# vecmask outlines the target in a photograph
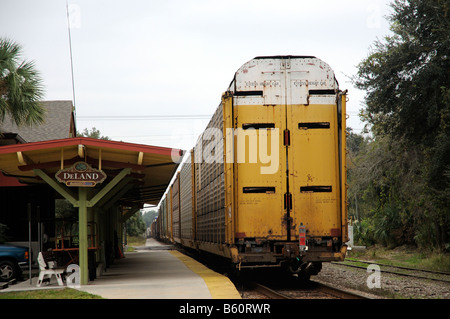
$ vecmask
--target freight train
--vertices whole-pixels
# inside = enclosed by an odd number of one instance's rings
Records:
[[[319,273],[323,262],[344,260],[348,242],[346,180],[346,91],[340,91],[334,72],[328,64],[313,56],[265,56],[254,58],[238,69],[207,126],[195,145],[186,155],[164,196],[158,205],[159,215],[155,225],[158,238],[226,258],[235,269],[278,267],[292,273],[308,277]]]

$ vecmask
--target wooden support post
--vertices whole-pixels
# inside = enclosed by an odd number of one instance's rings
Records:
[[[93,194],[88,193],[89,190],[93,191],[94,190],[83,187],[78,187],[78,197],[66,186],[57,182],[43,171],[40,169],[34,169],[35,174],[42,178],[43,180],[71,203],[74,207],[78,207],[79,217],[79,256],[80,278],[80,284],[84,285],[88,284],[89,277],[88,258],[88,249],[89,245],[88,238],[88,209],[92,208],[105,197],[105,201],[108,198],[113,198],[113,201],[109,200],[106,204],[114,204],[118,196],[121,196],[132,187],[132,184],[127,184],[132,180],[125,177],[130,174],[132,168],[124,168],[121,172],[110,181],[107,185],[97,192]],[[114,221],[114,227],[118,228],[117,231],[119,237],[121,238],[120,220],[116,211]],[[82,147],[79,147],[79,151],[84,151]],[[117,189],[113,190],[116,186],[120,186]]]

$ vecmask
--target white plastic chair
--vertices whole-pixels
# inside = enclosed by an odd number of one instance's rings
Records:
[[[38,256],[38,260],[40,271],[38,281],[37,283],[37,287],[41,287],[42,283],[45,278],[47,278],[51,279],[52,275],[55,275],[59,285],[62,286],[64,285],[62,278],[62,274],[64,273],[65,269],[63,268],[55,268],[55,263],[51,261],[48,262],[48,267],[43,256],[42,252],[39,252]]]

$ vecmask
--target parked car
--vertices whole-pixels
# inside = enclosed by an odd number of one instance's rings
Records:
[[[17,246],[8,244],[4,244],[0,243],[0,282],[7,282],[18,278],[22,275],[22,271],[28,267],[29,259],[29,252],[27,247]]]

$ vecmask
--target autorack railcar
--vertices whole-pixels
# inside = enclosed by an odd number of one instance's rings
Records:
[[[308,276],[320,272],[322,262],[341,260],[345,259],[348,238],[347,225],[346,170],[346,91],[341,91],[333,71],[328,64],[313,56],[266,56],[254,58],[238,69],[209,123],[193,149],[188,153],[174,182],[159,206],[162,229],[161,236],[184,246],[209,252],[226,258],[238,268],[253,267],[279,267]]]

